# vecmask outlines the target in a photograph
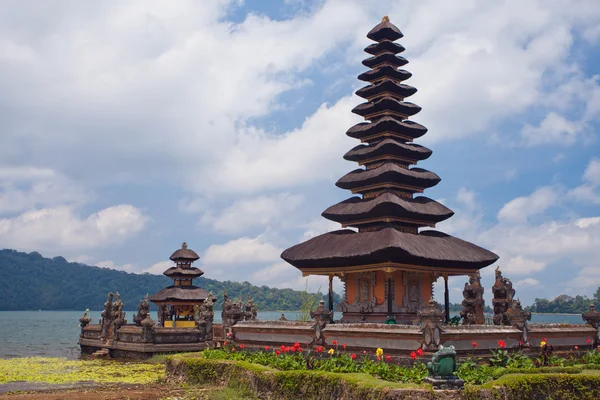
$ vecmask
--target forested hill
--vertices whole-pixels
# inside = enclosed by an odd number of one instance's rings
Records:
[[[68,262],[63,257],[45,258],[36,252],[28,253],[18,252],[14,250],[0,250],[0,310],[83,310],[87,308],[94,310],[101,309],[109,291],[120,293],[126,310],[136,310],[140,300],[148,293],[152,294],[173,283],[168,277],[148,274],[135,274],[109,269]],[[271,288],[264,286],[258,287],[246,282],[241,283],[228,281],[222,282],[202,277],[195,280],[196,285],[212,292],[219,299],[215,307],[220,308],[224,289],[231,298],[250,295],[260,310],[300,310],[302,301],[308,297],[300,291]],[[314,294],[314,299],[319,300],[328,297],[321,294]],[[333,297],[336,303],[340,300],[337,294]]]

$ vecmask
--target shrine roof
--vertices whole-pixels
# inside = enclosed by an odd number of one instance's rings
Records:
[[[389,64],[395,67],[401,67],[407,64],[408,62],[405,57],[400,56],[390,53],[383,53],[381,54],[375,55],[366,59],[362,61],[362,64],[370,68],[376,67],[380,64],[385,63]]]
[[[436,201],[426,197],[422,196],[410,199],[401,197],[392,192],[386,192],[376,197],[369,199],[363,199],[356,196],[344,201],[330,207],[322,213],[323,217],[336,222],[344,223],[364,219],[387,217],[395,217],[411,219],[433,223],[437,223],[449,218],[454,214],[453,211]]]
[[[170,256],[170,260],[175,261],[190,261],[192,262],[197,260],[200,258],[197,253],[192,250],[187,248],[187,243],[184,242],[181,248],[177,250]]]
[[[280,256],[286,261],[298,268],[309,270],[313,268],[328,268],[332,270],[347,268],[353,266],[370,265],[380,263],[391,263],[438,268],[441,272],[445,268],[480,269],[493,263],[498,259],[497,255],[474,244],[434,230],[426,230],[417,234],[402,232],[393,228],[384,228],[380,230],[368,232],[357,232],[346,229],[323,234],[285,250]]]
[[[204,289],[194,286],[170,286],[163,289],[149,297],[149,300],[153,302],[162,302],[171,300],[174,301],[204,301],[208,297],[209,293]]]
[[[386,162],[375,168],[369,169],[357,169],[345,175],[336,182],[336,186],[341,188],[350,190],[380,183],[397,183],[417,187],[422,189],[432,187],[439,183],[441,179],[437,174],[421,168],[412,168],[410,169],[404,168],[395,163],[390,162]]]
[[[369,54],[376,55],[384,53],[388,53],[395,54],[405,51],[405,47],[397,43],[387,40],[385,40],[378,43],[371,44],[364,49],[365,52]]]
[[[405,136],[412,139],[418,138],[422,136],[427,132],[427,128],[415,122],[406,120],[402,121],[393,117],[385,116],[373,122],[362,122],[355,125],[346,132],[347,135],[354,138],[361,139],[380,133],[387,132],[395,133],[401,136]]]
[[[384,78],[391,78],[400,82],[408,79],[413,75],[409,71],[398,69],[394,67],[385,65],[365,72],[359,75],[358,78],[359,80],[371,82],[372,81]]]
[[[182,268],[179,266],[168,268],[163,274],[170,277],[175,277],[179,275],[183,277],[189,277],[193,278],[198,277],[205,273],[200,269],[195,267],[187,268]]]
[[[431,156],[432,152],[430,149],[420,145],[411,143],[411,144],[402,143],[388,138],[374,144],[370,145],[361,144],[353,148],[344,155],[344,159],[358,162],[376,157],[387,155],[393,155],[408,158],[412,160],[418,161],[426,159]]]
[[[367,33],[367,37],[372,40],[379,42],[383,40],[388,40],[393,41],[401,38],[404,36],[400,30],[395,25],[390,22],[388,17],[384,16],[381,22],[374,27]]]
[[[400,97],[405,98],[410,96],[417,92],[417,89],[411,86],[405,84],[397,83],[396,81],[389,79],[385,79],[375,84],[369,85],[358,90],[355,93],[359,96],[367,99],[382,93],[391,93]]]

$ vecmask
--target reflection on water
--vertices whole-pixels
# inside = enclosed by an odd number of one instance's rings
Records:
[[[80,354],[77,343],[80,330],[78,319],[82,316],[84,312],[72,311],[0,311],[0,358],[6,358],[32,356],[57,357],[78,358]],[[534,314],[531,323],[570,323],[579,324],[583,323],[581,315],[568,315]],[[278,320],[283,312],[272,311],[258,312],[259,320]],[[289,320],[295,320],[299,318],[300,312],[286,311],[284,316]],[[89,314],[92,319],[92,323],[98,323],[100,316],[100,311],[91,311]],[[126,317],[131,324],[135,311],[126,311]],[[216,310],[215,315],[215,322],[220,322],[220,311]],[[335,319],[341,318],[341,313],[336,313]],[[151,317],[156,319],[155,311]]]

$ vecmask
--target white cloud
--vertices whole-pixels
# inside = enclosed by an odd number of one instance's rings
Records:
[[[220,268],[223,267],[237,268],[242,264],[251,264],[272,262],[278,260],[282,250],[278,248],[271,243],[266,241],[263,237],[259,236],[255,238],[242,237],[219,245],[212,245],[205,251],[201,261],[204,266]]]
[[[516,198],[504,205],[498,213],[498,218],[500,221],[521,222],[525,222],[527,218],[537,214],[543,213],[547,209],[556,204],[559,197],[559,190],[557,187],[547,186],[538,189],[530,195]]]
[[[600,158],[593,158],[589,163],[586,169],[584,174],[583,179],[590,184],[596,186],[600,185]]]
[[[533,278],[530,277],[517,281],[514,285],[515,288],[521,288],[521,289],[525,288],[539,286],[541,282]]]
[[[568,145],[573,144],[576,140],[578,135],[583,132],[584,126],[581,122],[570,121],[559,115],[554,112],[549,112],[536,128],[526,123],[521,132],[524,141],[526,145],[532,146],[544,144],[561,144]]]
[[[287,193],[281,193],[271,196],[260,196],[252,198],[235,201],[232,205],[219,212],[216,216],[211,213],[204,214],[201,219],[202,224],[211,226],[213,230],[219,233],[230,234],[237,234],[256,227],[266,227],[272,225],[284,225],[289,222],[290,217],[293,213],[304,201],[304,197],[300,195],[294,195]]]
[[[109,245],[118,245],[139,233],[146,225],[149,220],[139,209],[130,205],[117,205],[99,211],[90,215],[85,218],[81,218],[73,207],[62,206],[25,212],[15,217],[0,219],[0,240],[4,246],[16,249],[44,251],[55,253],[93,249]]]
[[[148,273],[156,275],[162,275],[164,271],[173,266],[175,264],[171,261],[161,261],[156,263],[155,263],[150,267],[142,271],[142,273]]]
[[[45,207],[65,204],[81,205],[90,198],[83,189],[52,169],[31,167],[12,167],[0,167],[0,215],[12,214],[39,207]]]
[[[134,265],[130,263],[122,265],[116,263],[110,260],[105,260],[107,261],[102,261],[95,263],[96,266],[104,268],[108,268],[118,270],[129,272],[137,272],[133,270],[135,270],[135,266]]]
[[[567,194],[570,198],[586,203],[595,204],[600,204],[600,190],[597,189],[600,185],[600,159],[594,158],[589,163],[584,173],[583,178],[584,183],[581,185],[569,191]]]
[[[546,263],[532,260],[524,257],[520,255],[502,260],[500,260],[501,268],[502,271],[509,274],[521,275],[528,274],[541,271],[546,267]]]

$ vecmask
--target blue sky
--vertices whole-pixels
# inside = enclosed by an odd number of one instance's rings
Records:
[[[417,142],[432,148],[433,156],[418,166],[437,172],[443,182],[425,193],[454,209],[456,215],[436,228],[498,252],[501,257],[497,264],[517,287],[517,295],[527,305],[536,297],[553,297],[561,293],[590,295],[600,284],[600,149],[597,136],[600,114],[600,10],[595,0],[571,2],[568,10],[561,1],[524,0],[520,1],[220,1],[53,2],[51,6],[25,1],[6,1],[0,11],[0,194],[0,246],[135,272],[161,273],[167,266],[168,257],[184,240],[201,255],[200,266],[210,278],[248,281],[260,285],[301,288],[307,284],[299,272],[278,258],[282,250],[307,238],[340,227],[321,218],[320,212],[351,194],[335,187],[334,181],[357,166],[342,159],[343,153],[358,144],[344,132],[360,119],[349,111],[362,101],[352,93],[363,85],[355,77],[363,71],[367,32],[386,14],[403,32],[411,84],[420,90],[410,99],[424,109],[412,119],[430,128],[428,134]],[[465,277],[451,279],[451,301],[460,301]],[[489,289],[494,265],[481,272]],[[327,285],[320,278],[308,281],[314,290]]]

